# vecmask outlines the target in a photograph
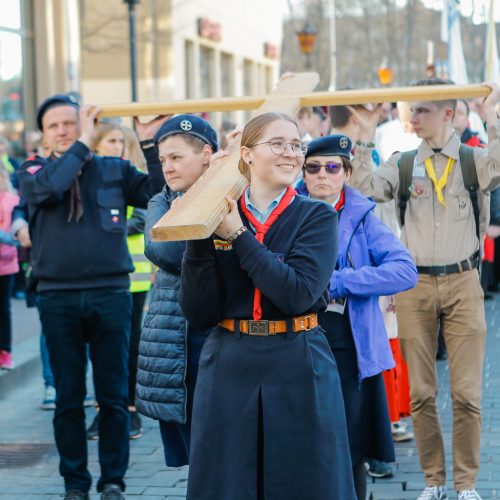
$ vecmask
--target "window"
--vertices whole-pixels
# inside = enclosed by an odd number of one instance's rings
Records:
[[[23,42],[21,28],[21,10],[19,1],[7,0],[0,0],[0,37],[0,134],[6,137],[13,143],[15,155],[21,155],[23,150],[22,145],[22,134],[24,130],[24,112],[23,108],[24,94],[23,63]]]
[[[221,97],[229,97],[234,95],[234,58],[232,55],[225,53],[221,53]],[[234,122],[235,120],[234,111],[227,111],[222,113],[222,118],[224,122]]]
[[[191,99],[196,97],[195,92],[195,74],[194,70],[195,66],[194,57],[194,45],[192,41],[186,40],[185,45],[185,78],[186,86],[185,90],[186,98]]]
[[[215,82],[214,77],[215,73],[214,50],[204,46],[200,46],[200,97],[203,98],[214,97],[214,86]]]

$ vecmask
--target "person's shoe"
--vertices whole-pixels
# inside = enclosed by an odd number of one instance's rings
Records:
[[[445,486],[426,486],[420,495],[416,500],[448,500],[448,497]]]
[[[56,392],[54,387],[50,386],[46,386],[44,396],[44,398],[41,405],[41,409],[44,410],[55,410],[56,406],[55,400],[56,398]]]
[[[367,459],[364,464],[367,473],[370,477],[379,478],[388,478],[393,477],[393,471],[391,466],[387,463],[374,459]]]
[[[0,368],[2,369],[9,370],[14,368],[13,358],[11,353],[5,350],[0,350]]]
[[[458,500],[482,500],[480,496],[475,489],[471,490],[463,490],[458,492]]]
[[[99,412],[97,412],[91,424],[87,430],[87,439],[90,440],[98,440],[99,438]]]
[[[103,490],[101,494],[101,500],[125,500],[125,498],[123,494],[119,485],[110,483],[105,485]]]
[[[129,438],[132,439],[137,439],[141,437],[143,433],[142,425],[140,417],[137,411],[130,411],[130,425]]]
[[[96,406],[96,402],[94,398],[92,396],[88,395],[86,395],[84,399],[84,400],[83,404],[85,408],[89,407],[93,407]]]
[[[67,490],[64,496],[64,500],[89,500],[90,498],[88,494],[79,490]]]
[[[393,441],[398,442],[405,442],[414,439],[414,434],[407,430],[407,423],[400,421],[398,422],[391,423],[391,430]]]

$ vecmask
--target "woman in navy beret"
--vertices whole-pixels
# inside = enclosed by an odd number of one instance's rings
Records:
[[[343,135],[330,135],[310,142],[303,170],[303,194],[321,200],[334,207],[339,215],[339,242],[337,263],[329,284],[330,301],[326,312],[320,313],[319,320],[337,362],[342,385],[354,478],[358,500],[366,498],[366,479],[363,462],[366,457],[374,458],[385,462],[394,462],[394,450],[382,372],[393,367],[394,363],[378,300],[379,296],[394,294],[415,287],[417,280],[417,271],[410,255],[391,230],[382,223],[374,214],[375,203],[347,185],[352,169],[350,158],[352,144],[350,139]]]
[[[249,121],[242,132],[240,169],[251,183],[237,202],[228,198],[229,212],[210,239],[188,241],[182,267],[180,303],[188,321],[201,330],[212,328],[201,353],[193,413],[188,500],[354,500],[355,496],[339,376],[330,348],[317,322],[317,313],[326,308],[328,297],[327,286],[336,261],[336,214],[329,205],[297,196],[291,186],[300,174],[306,149],[301,142],[297,125],[289,116],[268,112]]]
[[[145,256],[159,268],[156,275],[148,311],[145,318],[139,346],[137,381],[135,404],[139,412],[159,421],[166,466],[179,467],[189,464],[192,403],[197,377],[199,356],[207,333],[196,328],[183,316],[179,303],[179,293],[182,258],[185,248],[185,242],[153,242],[150,235],[151,229],[170,209],[175,199],[183,194],[209,167],[210,157],[218,148],[216,132],[208,122],[196,116],[184,114],[174,116],[163,124],[155,136],[155,142],[166,183],[165,188],[151,199],[148,205],[145,224]]]

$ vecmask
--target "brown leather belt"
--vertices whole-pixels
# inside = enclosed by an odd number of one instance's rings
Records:
[[[298,317],[294,317],[290,318],[290,322],[283,320],[272,321],[268,320],[239,320],[239,329],[241,334],[253,336],[272,336],[286,333],[288,329],[288,324],[291,322],[292,329],[294,333],[310,330],[318,326],[317,314],[311,314]],[[219,322],[219,326],[234,333],[235,331],[235,321],[238,321],[233,319],[225,319]]]

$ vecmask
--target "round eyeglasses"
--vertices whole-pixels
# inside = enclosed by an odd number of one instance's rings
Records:
[[[272,153],[278,155],[284,154],[288,145],[293,153],[299,156],[304,156],[307,152],[307,145],[299,142],[289,143],[283,141],[275,140],[273,141],[269,141],[258,143],[247,147],[252,147],[265,144],[269,144]]]

